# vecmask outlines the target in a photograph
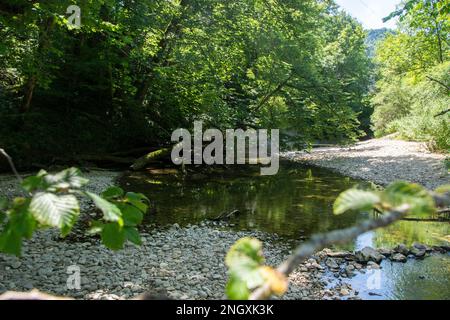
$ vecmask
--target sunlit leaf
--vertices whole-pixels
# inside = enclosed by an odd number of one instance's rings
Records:
[[[241,279],[234,277],[230,277],[229,281],[227,282],[226,289],[226,293],[227,297],[231,300],[248,300],[250,293],[249,289],[248,289],[246,284]]]
[[[103,216],[106,221],[117,222],[120,224],[123,224],[122,214],[119,208],[114,204],[93,193],[89,192],[86,192],[86,196],[87,194],[93,201],[96,206],[103,212]]]
[[[372,209],[374,205],[380,202],[380,197],[375,193],[370,191],[366,191],[355,189],[350,189],[340,194],[334,203],[333,208],[334,214],[339,215],[351,210],[359,210],[363,211]]]
[[[56,174],[48,174],[43,176],[44,181],[48,186],[48,191],[55,191],[71,189],[79,189],[85,185],[90,181],[80,176],[82,175],[80,170],[76,168],[70,168],[60,172]]]
[[[272,292],[273,293],[277,295],[282,295],[287,291],[288,287],[288,281],[286,277],[282,274],[276,270],[272,268],[267,266],[260,267],[260,271],[263,277],[270,287]]]
[[[404,204],[408,204],[411,208],[410,213],[417,216],[433,214],[435,211],[435,207],[434,200],[427,190],[419,185],[411,183],[399,181],[400,182],[395,182],[388,186],[382,195],[382,199],[383,203],[387,203],[394,208],[400,206]]]
[[[80,211],[77,199],[72,195],[56,195],[52,193],[44,192],[40,192],[33,196],[30,205],[30,211],[38,222],[47,226],[57,227],[61,229],[63,235],[67,235],[67,234],[76,222],[79,215]]]

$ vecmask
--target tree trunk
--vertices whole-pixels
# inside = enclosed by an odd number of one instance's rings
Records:
[[[131,167],[132,170],[137,171],[144,169],[147,165],[153,162],[158,161],[169,156],[170,156],[172,148],[164,148],[150,153],[138,159],[137,159]]]
[[[153,75],[154,67],[160,64],[163,60],[167,53],[169,45],[169,35],[174,34],[176,39],[176,35],[179,34],[181,29],[179,24],[182,19],[183,13],[181,13],[180,16],[173,17],[166,28],[163,35],[158,44],[158,51],[150,62],[150,65],[145,73],[143,77],[143,81],[139,85],[136,93],[136,97],[139,106],[142,106],[144,102],[153,79]],[[187,5],[188,0],[181,0],[180,3],[181,10],[183,10]]]
[[[52,30],[55,21],[53,17],[50,17],[46,19],[43,27],[39,34],[38,45],[34,58],[36,62],[35,63],[38,69],[42,59],[41,55],[46,49],[49,45],[49,38],[48,33]],[[37,73],[35,72],[30,75],[30,76],[24,87],[24,96],[22,104],[20,107],[20,112],[25,113],[29,111],[30,109],[33,96],[37,83]]]
[[[36,86],[36,75],[35,77],[34,75],[30,77],[25,86],[24,95],[23,101],[20,107],[20,111],[21,113],[25,113],[29,111],[34,91],[34,90]]]

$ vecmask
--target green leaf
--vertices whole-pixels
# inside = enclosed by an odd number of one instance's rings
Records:
[[[113,200],[111,199],[123,197],[124,193],[124,190],[121,188],[116,186],[112,186],[106,190],[101,194],[102,197],[108,200]]]
[[[105,224],[99,221],[92,221],[89,230],[86,232],[90,235],[93,235],[101,233],[103,229],[104,225]]]
[[[137,229],[133,227],[123,227],[124,230],[126,238],[131,242],[137,245],[141,245],[142,244],[140,235]]]
[[[259,240],[252,238],[242,238],[235,243],[230,249],[225,259],[225,262],[229,269],[230,278],[227,287],[227,292],[230,291],[229,297],[235,299],[246,299],[248,295],[249,290],[256,288],[264,283],[264,279],[260,271],[261,264],[265,261],[262,255],[262,244]]]
[[[250,296],[250,292],[245,283],[245,282],[241,281],[241,279],[234,277],[230,277],[230,278],[226,286],[226,293],[227,297],[231,300],[248,300],[249,296]]]
[[[144,213],[146,213],[148,208],[148,204],[150,203],[149,199],[144,195],[140,193],[128,192],[125,196],[125,200],[133,205],[137,208]]]
[[[117,223],[109,223],[105,225],[104,225],[102,229],[101,235],[102,243],[107,247],[113,250],[118,250],[123,249],[124,243],[126,239],[126,235],[123,228]]]
[[[339,215],[351,210],[360,211],[364,211],[372,209],[376,204],[380,202],[380,198],[375,192],[359,190],[360,189],[350,189],[340,194],[335,201],[333,206],[333,210],[334,214]]]
[[[246,237],[238,240],[230,249],[225,259],[225,262],[228,267],[232,267],[236,263],[241,263],[241,259],[244,258],[249,260],[249,263],[253,262],[257,265],[264,263],[264,258],[262,255],[262,244],[258,239],[250,238]]]
[[[0,251],[4,253],[19,256],[21,255],[22,243],[22,238],[19,232],[18,232],[12,228],[6,228],[0,235]]]
[[[450,184],[446,184],[448,185],[443,185],[439,187],[434,191],[439,194],[443,194],[450,193]]]
[[[91,198],[95,205],[103,212],[103,216],[106,221],[114,222],[118,222],[121,226],[123,223],[122,214],[120,210],[117,206],[110,202],[93,193],[89,192],[86,192],[86,195]]]
[[[46,188],[45,181],[44,183],[43,177],[39,176],[32,176],[25,178],[22,182],[22,188],[28,192],[33,192],[36,190],[42,190]]]
[[[70,168],[53,175],[49,174],[44,175],[44,180],[48,185],[48,190],[53,191],[73,189],[79,189],[88,183],[89,181],[81,176],[82,174],[80,170],[76,168]]]
[[[8,208],[9,203],[8,199],[4,197],[0,197],[0,211],[5,210]]]
[[[46,226],[50,226],[60,228],[63,236],[67,235],[77,220],[80,212],[78,201],[74,195],[61,195],[59,196],[52,193],[40,192],[33,196],[30,205],[30,211],[38,222]]]
[[[20,256],[22,245],[22,238],[30,239],[36,227],[36,221],[30,213],[28,209],[30,204],[30,199],[17,198],[13,201],[13,205],[8,215],[9,219],[2,232],[0,235],[0,251],[9,254]]]
[[[388,186],[382,195],[383,202],[394,208],[406,204],[411,206],[410,213],[416,216],[428,215],[436,212],[434,200],[426,189],[417,184],[400,181],[399,182],[395,182]]]
[[[124,223],[125,226],[135,226],[140,225],[143,219],[143,213],[137,208],[131,205],[127,204],[118,204],[119,209],[121,210]]]

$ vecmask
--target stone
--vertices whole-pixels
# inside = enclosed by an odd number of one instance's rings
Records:
[[[346,288],[342,288],[340,291],[340,295],[342,296],[346,296],[350,295],[350,291],[347,289]]]
[[[348,265],[347,267],[346,265],[345,271],[347,275],[348,276],[350,277],[354,275],[355,267],[352,265]]]
[[[331,251],[327,251],[327,256],[333,258],[346,258],[352,255],[350,252],[344,251],[335,252]]]
[[[413,246],[410,251],[412,255],[416,257],[417,258],[424,258],[426,253],[426,249],[424,248],[420,248]]]
[[[370,261],[374,262],[379,263],[383,260],[383,256],[376,250],[371,247],[365,247],[365,248],[358,252],[355,255],[358,262],[362,262],[366,263]]]
[[[28,290],[32,290],[34,287],[33,283],[29,282],[25,282],[23,286],[24,288],[24,289]]]
[[[425,245],[420,243],[415,242],[414,244],[413,242],[412,248],[414,248],[427,251],[429,250],[428,246]]]
[[[338,269],[339,267],[339,266],[335,260],[330,258],[325,261],[326,266],[330,268],[331,269]]]
[[[409,254],[409,250],[406,246],[405,244],[399,244],[398,246],[394,248],[394,251],[397,253],[399,253],[405,256],[407,256]]]
[[[407,262],[407,257],[404,255],[400,253],[397,253],[391,256],[391,260],[395,262],[399,262],[403,263]]]
[[[393,254],[393,250],[391,249],[384,248],[380,248],[379,250],[378,248],[378,252],[382,255],[386,257],[388,257],[392,255]]]
[[[368,267],[369,268],[375,270],[381,269],[380,265],[372,261],[369,261],[367,265]]]

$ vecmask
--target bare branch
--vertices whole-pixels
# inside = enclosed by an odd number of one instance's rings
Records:
[[[322,250],[331,245],[334,244],[344,243],[362,234],[375,229],[388,226],[404,217],[408,212],[411,206],[407,205],[403,205],[397,209],[397,210],[384,215],[378,219],[365,221],[356,226],[347,229],[339,230],[324,234],[314,235],[311,240],[299,246],[292,255],[277,268],[279,272],[287,276],[294,271],[296,267],[307,259],[316,252]],[[250,300],[259,300],[264,299],[270,296],[271,292],[270,286],[264,285],[254,291],[250,297]]]
[[[429,76],[426,76],[429,80],[435,82],[439,84],[445,88],[448,90],[446,91],[450,91],[450,87],[442,81],[437,79],[435,79]]]
[[[450,112],[450,109],[448,109],[440,113],[435,115],[434,117],[436,118],[444,115]]]
[[[11,157],[5,152],[5,150],[0,148],[0,154],[2,154],[7,160],[10,166],[12,171],[19,182],[20,183],[22,183],[23,179],[22,178],[19,174],[13,162]]]

